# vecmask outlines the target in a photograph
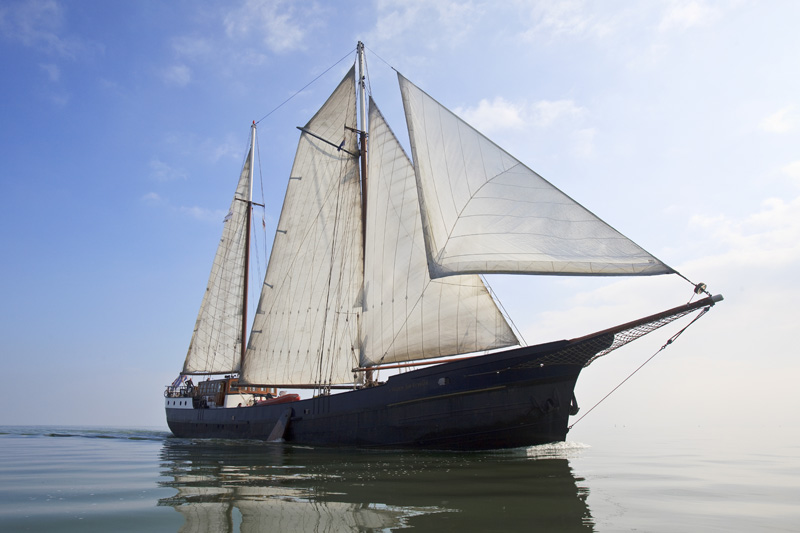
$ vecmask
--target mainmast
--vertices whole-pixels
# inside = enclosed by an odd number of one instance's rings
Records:
[[[360,111],[359,133],[360,147],[361,181],[362,209],[362,235],[364,236],[363,243],[366,244],[366,217],[367,195],[367,124],[365,97],[365,71],[364,48],[363,42],[359,41],[357,45],[357,51],[359,67],[358,92]]]
[[[366,253],[366,231],[367,209],[367,130],[368,127],[366,111],[365,96],[366,89],[365,84],[365,71],[364,48],[363,42],[359,41],[357,45],[357,54],[359,67],[358,91],[360,111],[360,119],[359,128],[361,175],[362,213],[362,271],[365,267]],[[373,380],[373,371],[369,368],[365,370],[364,378],[367,385],[371,384]]]
[[[241,348],[240,369],[243,368],[247,344],[247,319],[248,297],[249,267],[251,220],[252,207],[253,203],[252,199],[254,166],[256,125],[254,120],[251,129],[251,135],[249,157],[249,189],[247,194],[245,244],[244,273],[243,272],[244,280],[242,304],[242,317]]]

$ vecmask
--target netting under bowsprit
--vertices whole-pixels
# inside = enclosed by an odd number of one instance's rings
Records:
[[[537,365],[567,364],[587,366],[597,359],[645,335],[689,314],[700,311],[695,320],[701,316],[713,306],[716,300],[711,297],[638,320],[573,340],[564,348],[533,361]],[[685,329],[688,325],[669,340],[667,345]]]

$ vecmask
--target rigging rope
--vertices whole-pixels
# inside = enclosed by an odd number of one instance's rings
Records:
[[[340,59],[308,83],[303,87],[297,91],[284,101],[260,119],[255,122],[258,124],[291,100],[307,88],[348,57],[352,54],[352,49],[347,52],[347,54]]]
[[[703,316],[710,310],[710,306],[704,309],[688,324],[667,340],[667,342],[617,385],[579,418],[575,422],[568,426],[568,431],[571,429],[605,400],[648,363],[657,355],[664,350],[670,345],[687,329]]]
[[[364,48],[370,51],[370,53],[374,55],[388,66],[388,67],[397,72],[397,69],[396,69],[373,50],[365,45],[364,44]]]

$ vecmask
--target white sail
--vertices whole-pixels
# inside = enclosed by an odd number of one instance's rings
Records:
[[[360,183],[357,164],[356,134],[350,128],[356,128],[355,85],[354,69],[351,69],[329,99],[303,129],[299,142],[248,347],[242,367],[242,377],[245,382],[276,384],[340,383],[354,381],[351,369],[358,365],[358,317],[361,311],[360,298],[363,276]]]
[[[409,132],[421,202],[430,273],[433,278],[466,273],[521,273],[587,275],[645,275],[671,273],[671,269],[594,215],[493,143],[402,76],[398,74]]]
[[[203,298],[182,373],[226,373],[239,371],[242,343],[243,299],[246,249],[247,213],[252,177],[252,146],[242,170],[229,211],[224,220],[223,232],[214,260],[207,288]]]
[[[410,161],[374,103],[370,98],[369,131],[370,146],[369,152],[364,285],[364,307],[362,324],[363,346],[361,366],[383,363],[429,358],[476,351],[518,344],[517,340],[478,275],[454,276],[432,281],[428,271],[414,170]]]

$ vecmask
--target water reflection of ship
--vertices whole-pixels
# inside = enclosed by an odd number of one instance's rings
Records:
[[[413,526],[422,530],[457,530],[504,531],[528,530],[592,531],[593,522],[586,500],[588,492],[581,478],[575,477],[563,451],[534,457],[522,450],[494,453],[463,454],[363,452],[347,454],[340,451],[303,448],[274,443],[210,442],[167,439],[161,452],[163,481],[159,485],[177,490],[174,496],[159,500],[159,505],[174,507],[185,519],[181,532],[260,531],[383,531]]]

